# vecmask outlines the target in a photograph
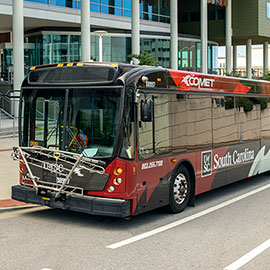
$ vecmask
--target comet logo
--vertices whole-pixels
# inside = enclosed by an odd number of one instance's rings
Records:
[[[182,83],[183,83],[188,87],[193,87],[191,86],[198,87],[200,89],[209,88],[213,88],[213,86],[215,81],[214,79],[210,79],[206,78],[195,77],[195,75],[188,75],[183,78]]]

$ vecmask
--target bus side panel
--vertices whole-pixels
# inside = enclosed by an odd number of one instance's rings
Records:
[[[250,177],[248,176],[256,175],[251,172],[251,169],[254,163],[255,159],[261,148],[261,142],[262,141],[258,140],[256,141],[235,146],[231,146],[228,151],[228,154],[231,155],[231,163],[232,163],[226,171],[226,184],[228,184]]]
[[[198,169],[196,175],[196,185],[195,194],[197,195],[201,193],[206,192],[210,190],[214,187],[216,188],[221,186],[225,184],[225,175],[223,171],[215,170],[213,167],[213,157],[216,155],[224,156],[228,148],[229,147],[222,147],[224,148],[214,149],[205,150],[198,152],[197,153],[197,167]],[[213,180],[216,179],[216,181]]]
[[[235,182],[252,176],[270,170],[270,154],[269,150],[270,146],[264,140],[262,144],[260,140],[226,147],[224,147],[202,151],[197,153],[198,168],[202,168],[198,172],[196,186],[196,194],[199,194],[221,186]]]
[[[150,159],[138,162],[137,171],[138,186],[137,191],[137,201],[136,208],[134,212],[134,215],[154,209],[169,204],[169,193],[170,183],[175,171],[176,167],[184,161],[190,163],[193,167],[195,171],[194,173],[196,174],[197,167],[196,158],[196,152],[184,154],[167,157],[163,157],[156,159]]]

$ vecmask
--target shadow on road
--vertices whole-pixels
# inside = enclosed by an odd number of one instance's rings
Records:
[[[104,216],[95,216],[87,214],[57,209],[51,209],[49,208],[44,210],[25,213],[24,216],[28,216],[37,219],[41,219],[52,221],[56,224],[71,224],[86,227],[95,227],[101,229],[115,231],[121,231],[143,228],[143,230],[153,229],[153,224],[158,223],[158,226],[167,224],[186,217],[236,197],[269,183],[270,179],[270,173],[267,173],[257,176],[237,182],[200,195],[196,196],[196,207],[188,207],[184,212],[177,214],[173,214],[165,207],[150,211],[128,219],[116,218]]]

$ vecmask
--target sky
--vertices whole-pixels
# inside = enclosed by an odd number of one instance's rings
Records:
[[[237,54],[240,56],[246,56],[246,46],[237,46]],[[221,46],[219,47],[218,48],[218,57],[225,57],[225,46]],[[262,45],[253,45],[252,48],[262,48]]]

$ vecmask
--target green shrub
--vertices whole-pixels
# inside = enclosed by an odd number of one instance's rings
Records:
[[[159,62],[155,60],[155,59],[152,55],[152,54],[145,51],[143,53],[136,55],[137,54],[132,54],[128,55],[128,59],[131,60],[134,58],[138,59],[139,61],[139,65],[142,65],[155,66],[159,65]]]

